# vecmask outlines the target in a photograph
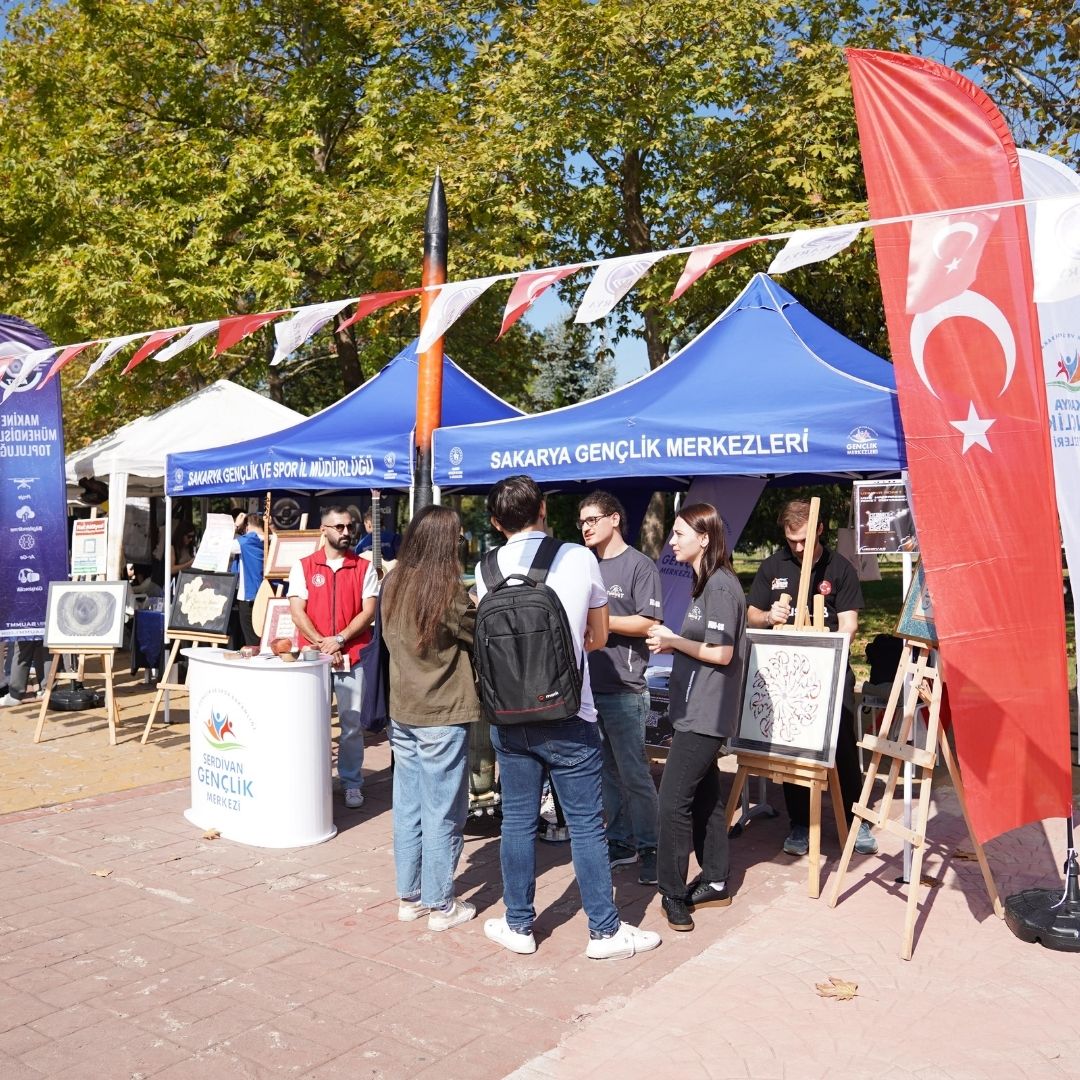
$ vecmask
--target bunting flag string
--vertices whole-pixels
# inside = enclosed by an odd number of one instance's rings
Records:
[[[975,277],[988,229],[1004,208],[1039,205],[1045,212],[1047,235],[1056,238],[1080,234],[1080,199],[1075,195],[1038,195],[990,203],[882,217],[842,226],[833,225],[628,255],[452,282],[441,285],[366,294],[362,296],[221,319],[62,346],[40,387],[46,384],[81,353],[92,346],[105,346],[77,385],[82,386],[132,341],[145,339],[122,371],[125,375],[150,356],[163,363],[217,330],[216,357],[244,338],[285,315],[292,315],[274,326],[276,346],[271,364],[279,365],[350,304],[357,307],[338,327],[344,330],[374,311],[429,290],[439,291],[421,331],[421,349],[439,339],[492,284],[504,280],[513,281],[498,337],[502,337],[552,285],[588,267],[596,270],[575,316],[576,323],[589,323],[607,316],[654,264],[671,255],[687,255],[687,261],[669,302],[677,300],[709,269],[747,247],[770,241],[787,241],[769,267],[769,273],[779,273],[833,257],[850,245],[863,229],[905,223],[913,225],[912,278],[909,297],[914,312],[924,304],[919,290],[934,292],[942,286],[935,274],[921,274],[918,269],[923,236],[931,246],[922,263],[960,275],[947,283],[948,288]],[[1048,242],[1046,266],[1035,265],[1036,290],[1042,299],[1080,288],[1080,255]],[[0,356],[0,372],[7,365]]]

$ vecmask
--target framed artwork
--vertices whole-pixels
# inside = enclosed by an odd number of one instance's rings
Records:
[[[45,646],[51,650],[100,649],[120,648],[123,643],[129,584],[125,581],[51,581],[48,592],[45,634]]]
[[[916,641],[932,647],[937,647],[938,643],[932,605],[921,561],[916,567],[894,635]]]
[[[831,768],[835,762],[835,751],[847,673],[848,636],[840,633],[797,633],[781,630],[747,630],[750,651],[737,733],[728,740],[729,749],[815,762]]]
[[[873,481],[856,481],[853,485],[853,505],[857,552],[862,555],[917,551],[917,540],[905,482],[899,478]]]
[[[264,566],[264,578],[287,578],[293,565],[301,559],[315,552],[322,542],[322,533],[320,529],[276,532],[271,533],[268,557]]]
[[[237,588],[238,579],[236,574],[186,570],[180,572],[175,583],[172,606],[166,627],[172,637],[183,637],[187,634],[210,635],[227,637],[230,613]]]
[[[291,639],[294,651],[299,650],[299,639],[298,632],[293,622],[288,599],[284,598],[273,598],[267,601],[264,623],[260,643],[261,652],[270,652],[270,642],[279,637],[286,637]]]

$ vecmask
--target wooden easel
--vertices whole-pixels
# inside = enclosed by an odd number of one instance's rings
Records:
[[[821,862],[820,848],[822,795],[827,791],[831,799],[840,844],[845,847],[851,843],[837,770],[815,761],[783,758],[742,751],[736,751],[737,773],[727,805],[727,825],[730,830],[737,812],[740,796],[749,776],[753,775],[781,784],[786,783],[810,789],[810,812],[808,866],[808,895],[812,898],[819,898]],[[779,628],[802,632],[825,632],[824,611],[824,597],[819,594],[813,597],[813,618],[809,618],[807,607],[821,500],[815,496],[811,501],[793,625]],[[783,593],[781,598],[790,603],[790,597]]]
[[[45,687],[33,740],[35,744],[40,742],[50,700],[56,681],[83,681],[85,674],[85,662],[87,658],[98,657],[102,659],[105,684],[105,706],[109,727],[109,745],[116,745],[116,730],[120,720],[113,681],[115,649],[74,649],[66,648],[61,651],[50,650],[51,661],[49,674]],[[73,672],[60,671],[64,654],[78,656],[77,670]]]
[[[859,801],[853,808],[855,817],[911,843],[913,853],[900,955],[904,960],[911,960],[925,847],[933,774],[939,750],[946,764],[991,903],[998,917],[1003,917],[1003,908],[982,846],[975,837],[968,813],[961,777],[947,737],[939,725],[943,682],[939,668],[934,665],[937,650],[905,639],[904,648],[878,734],[864,736],[858,745],[873,752]],[[909,829],[889,816],[903,762],[909,762],[917,772],[918,800],[913,827]],[[857,830],[852,829],[844,848],[829,903],[830,908],[836,906],[845,875],[853,853]],[[910,744],[917,707],[922,700],[929,706],[925,749]],[[868,806],[883,758],[890,762],[884,793],[876,812]],[[907,676],[910,676],[898,732],[892,730]]]
[[[180,647],[186,643],[196,646],[202,644],[225,645],[228,641],[227,635],[203,634],[184,632],[181,636],[173,639],[172,646],[157,689],[140,742],[145,746],[162,699],[165,695],[171,692],[187,693],[187,687],[181,683],[168,683],[169,677],[176,662]]]

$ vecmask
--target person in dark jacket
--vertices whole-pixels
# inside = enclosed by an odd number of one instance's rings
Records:
[[[400,921],[414,921],[426,915],[428,930],[444,931],[475,918],[475,906],[455,897],[453,878],[463,847],[463,832],[468,810],[468,726],[481,717],[470,657],[475,625],[475,609],[462,583],[459,556],[460,518],[451,508],[432,505],[419,510],[406,529],[395,566],[383,584],[381,607],[384,637],[390,656],[390,739],[394,755],[393,790],[393,834]]]

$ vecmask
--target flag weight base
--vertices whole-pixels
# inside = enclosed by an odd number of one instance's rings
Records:
[[[1076,853],[1071,849],[1066,866],[1066,885],[1064,895],[1057,890],[1037,889],[1026,890],[1008,898],[1005,903],[1005,921],[1014,935],[1025,942],[1038,943],[1049,949],[1059,951],[1080,952],[1080,889]]]
[[[52,692],[49,699],[49,709],[60,711],[79,711],[100,708],[104,704],[105,696],[103,692],[85,688],[81,684],[68,688],[63,688]]]

